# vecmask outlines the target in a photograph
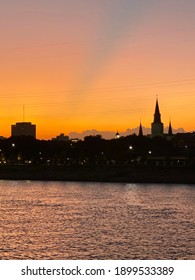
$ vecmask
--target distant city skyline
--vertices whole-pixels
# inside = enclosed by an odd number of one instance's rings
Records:
[[[63,133],[70,136],[75,130],[78,135],[88,130],[107,131],[116,133],[117,129],[121,134],[128,129],[138,128],[141,117],[143,127],[151,128],[153,117],[155,96],[159,97],[162,120],[166,128],[171,118],[173,128],[182,128],[186,131],[193,131],[195,127],[194,121],[195,91],[195,1],[189,0],[172,1],[144,0],[137,1],[131,0],[108,0],[90,1],[47,0],[37,1],[12,0],[1,3],[0,18],[0,32],[1,36],[0,57],[0,135],[10,138],[10,126],[17,122],[31,122],[37,125],[37,139],[49,139]],[[25,116],[23,110],[25,106]]]
[[[180,133],[185,133],[186,131],[182,128],[181,127],[176,129],[172,127],[170,118],[169,121],[169,125],[164,127],[164,123],[162,122],[161,121],[161,117],[160,110],[158,102],[158,97],[156,97],[156,101],[154,113],[154,118],[150,128],[148,127],[144,127],[140,119],[140,123],[138,127],[132,128],[128,128],[124,131],[119,132],[119,130],[118,129],[114,131],[108,130],[99,131],[95,129],[84,130],[84,131],[79,132],[75,131],[71,131],[65,135],[63,132],[60,132],[60,135],[55,135],[55,137],[48,138],[48,140],[54,139],[67,138],[75,138],[82,139],[86,136],[93,135],[91,136],[100,135],[106,139],[112,139],[117,133],[118,137],[122,136],[125,136],[133,134],[137,134],[137,136],[140,132],[139,133],[140,127],[142,131],[142,135],[161,136],[164,134],[169,133],[170,128],[171,129],[173,134]],[[36,124],[31,124],[31,122],[28,122],[24,121],[24,104],[23,106],[23,122],[17,122],[16,124],[12,124],[11,127],[11,135],[9,136],[32,136],[36,139]],[[159,128],[159,124],[160,126],[160,131]]]
[[[105,130],[103,131],[94,129],[84,130],[80,132],[72,131],[71,131],[65,135],[62,131],[59,134],[59,135],[54,135],[50,138],[48,140],[54,139],[60,135],[62,135],[70,137],[70,139],[73,138],[84,139],[84,137],[89,136],[101,135],[103,139],[113,139],[118,131],[118,133],[121,136],[126,136],[134,134],[138,135],[139,131],[139,126],[138,126],[134,128],[127,128],[126,130],[122,131],[117,130],[113,131]],[[143,135],[150,135],[151,133],[151,128],[147,127],[146,127],[142,125]],[[181,133],[185,133],[186,132],[183,128],[179,128],[177,129],[173,128],[173,134]],[[164,133],[168,133],[169,126],[165,126],[164,131]],[[8,137],[13,136],[14,136],[12,132],[12,130]],[[24,124],[29,124],[29,122],[25,122]],[[11,125],[11,131],[12,129],[12,127],[16,125]],[[23,124],[23,122],[22,122],[18,124]]]
[[[103,135],[101,136],[105,139],[113,139],[117,131],[104,131],[93,129],[89,130],[85,130],[81,132],[71,132],[67,134],[70,138],[77,138],[82,139],[86,136],[92,135]],[[139,131],[139,126],[136,127],[131,129],[129,128],[123,131],[118,131],[120,136],[126,136],[134,134],[134,132],[137,136]],[[147,135],[151,133],[151,128],[142,126],[144,135]],[[182,128],[174,129],[173,127],[173,132],[174,134],[179,133],[183,133],[186,131]],[[165,133],[167,133],[169,128],[167,125],[165,128]]]

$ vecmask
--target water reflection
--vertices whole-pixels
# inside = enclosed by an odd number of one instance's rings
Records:
[[[194,259],[194,216],[195,190],[194,186],[180,185],[155,185],[133,184],[91,183],[45,182],[15,181],[0,181],[0,253],[1,259]]]

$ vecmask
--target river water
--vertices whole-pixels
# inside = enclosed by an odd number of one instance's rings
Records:
[[[195,185],[167,185],[153,184],[97,183],[60,182],[28,181],[0,181],[0,259],[130,259],[195,259]]]

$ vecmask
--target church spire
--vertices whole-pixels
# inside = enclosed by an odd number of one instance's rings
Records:
[[[172,135],[173,134],[172,129],[171,121],[169,121],[169,124],[168,135]]]
[[[158,99],[158,97],[156,97],[156,103],[155,107],[154,120],[152,124],[151,125],[151,131],[152,137],[155,136],[162,136],[163,134],[164,126],[162,122],[161,121],[161,116],[159,108]]]
[[[156,103],[154,117],[154,123],[161,123],[161,116],[158,103],[158,96],[156,99]]]
[[[143,135],[143,131],[141,122],[140,120],[139,133],[138,135],[142,137]]]

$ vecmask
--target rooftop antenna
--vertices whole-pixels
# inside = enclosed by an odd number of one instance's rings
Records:
[[[23,103],[23,122],[25,122],[25,105]]]

